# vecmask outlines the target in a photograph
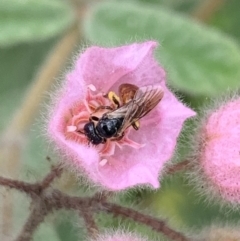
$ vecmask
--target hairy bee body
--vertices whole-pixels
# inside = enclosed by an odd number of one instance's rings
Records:
[[[84,125],[84,132],[87,137],[92,144],[97,145],[103,143],[105,143],[107,138],[111,138],[116,136],[118,132],[121,127],[123,120],[123,118],[117,118],[109,119],[106,117],[102,117],[98,122],[95,128],[94,122],[91,121]]]
[[[105,138],[100,136],[95,127],[94,122],[91,121],[86,124],[85,125],[83,130],[89,141],[91,143],[94,145],[97,145],[101,143],[105,143],[106,142]]]
[[[132,125],[136,130],[136,122],[148,113],[159,103],[163,96],[163,91],[160,85],[152,85],[146,86],[139,88],[137,86],[130,84],[122,84],[119,88],[119,92],[122,105],[117,101],[117,98],[113,99],[118,108],[112,109],[108,106],[102,106],[102,109],[111,109],[100,118],[93,116],[91,117],[89,122],[85,124],[83,131],[91,144],[96,145],[105,143],[107,139],[114,140],[122,138],[126,129]],[[97,123],[96,125],[93,120],[93,118]]]

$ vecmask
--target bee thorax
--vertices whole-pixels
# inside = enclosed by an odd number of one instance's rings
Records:
[[[109,119],[106,117],[107,118],[100,119],[96,127],[96,129],[99,135],[105,138],[110,138],[116,135],[121,126],[122,126],[123,118],[115,118]]]

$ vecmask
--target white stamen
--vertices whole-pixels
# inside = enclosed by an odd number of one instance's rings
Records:
[[[77,127],[75,126],[67,126],[67,132],[73,132],[77,130]]]
[[[100,166],[105,166],[107,164],[108,160],[106,159],[102,159],[99,163]]]
[[[95,91],[96,91],[96,87],[92,84],[91,84],[87,86],[90,90]]]

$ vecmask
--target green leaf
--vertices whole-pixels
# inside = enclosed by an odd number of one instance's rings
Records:
[[[240,27],[239,29],[240,19],[239,11],[240,5],[240,1],[238,0],[233,0],[229,1],[226,1],[223,7],[215,14],[213,16],[210,22],[210,24],[220,29],[233,36],[239,41],[240,41]]]
[[[22,89],[18,89],[14,90],[8,91],[5,93],[1,91],[0,98],[0,117],[1,115],[0,122],[0,131],[4,132],[3,131],[4,127],[7,127],[10,121],[14,111],[16,110],[16,106],[20,103],[21,103],[21,100],[23,97],[24,90]]]
[[[11,89],[16,89],[21,88],[27,86],[33,78],[42,62],[46,57],[49,51],[54,45],[56,43],[56,39],[52,39],[47,41],[39,43],[24,44],[20,44],[16,46],[12,46],[7,48],[0,48],[0,80],[1,78],[0,85],[0,94],[4,93]]]
[[[120,4],[117,2],[106,2],[94,6],[88,17],[84,23],[85,35],[91,42],[107,46],[112,45],[126,44],[126,42],[140,41],[148,39],[156,39],[161,45],[157,50],[156,55],[167,71],[167,77],[171,85],[177,90],[191,94],[206,96],[215,95],[225,91],[227,88],[234,89],[240,86],[240,48],[233,40],[222,34],[214,29],[201,25],[186,17],[162,8],[156,8],[146,5],[147,6],[128,3]]]
[[[195,8],[196,6],[200,1],[201,0],[183,0],[179,1],[173,0],[135,0],[136,1],[142,3],[155,5],[155,7],[160,8],[161,6],[161,5],[171,9],[174,9],[183,12],[188,12]],[[121,1],[123,0],[119,0],[117,1]]]
[[[184,227],[192,229],[193,228],[201,228],[206,227],[214,223],[215,220],[224,220],[228,223],[236,223],[240,216],[239,212],[235,211],[231,208],[225,207],[218,205],[206,202],[204,196],[199,194],[195,191],[193,186],[190,186],[190,181],[188,181],[189,185],[186,185],[187,181],[182,175],[175,175],[170,177],[166,177],[161,183],[161,187],[158,191],[147,196],[146,197],[144,208],[149,210],[156,215],[160,215],[168,220],[170,226],[175,227]]]
[[[0,60],[1,63],[0,68],[0,117],[0,134],[4,132],[4,128],[8,128],[15,112],[17,111],[21,104],[27,88],[37,71],[42,62],[46,57],[50,49],[52,48],[56,41],[52,39],[51,40],[40,43],[23,44],[3,49],[1,49]],[[36,124],[30,127],[32,139],[24,138],[22,161],[27,170],[28,174],[27,181],[31,178],[35,181],[41,174],[41,177],[50,170],[49,165],[51,164],[46,161],[47,149],[47,143],[44,147],[43,143],[46,143],[38,136],[43,136],[43,131],[37,131],[42,128],[42,123],[40,128],[39,120]],[[41,119],[38,115],[35,120]]]
[[[56,214],[57,218],[58,221],[55,224],[56,230],[59,236],[61,241],[67,241],[65,240],[74,241],[81,241],[86,240],[86,235],[84,231],[86,231],[85,228],[85,224],[83,223],[81,223],[81,221],[77,213],[73,211],[62,211],[64,212],[59,212]],[[78,225],[75,224],[78,223]]]
[[[16,111],[21,102],[26,90],[27,85],[30,83],[36,73],[38,68],[45,57],[47,53],[51,48],[55,42],[55,40],[53,40],[40,43],[36,44],[23,44],[9,48],[1,49],[0,60],[0,113],[0,132],[7,126],[13,115],[14,111]]]
[[[33,0],[26,0],[22,1],[18,0],[0,0],[0,27],[1,31],[0,38],[0,46],[7,46],[18,43],[22,42],[39,41],[47,39],[60,33],[65,29],[72,23],[73,19],[73,14],[70,8],[64,1],[54,0],[43,0],[39,1]]]
[[[7,127],[7,124],[10,120],[14,112],[20,104],[24,93],[27,86],[31,81],[36,73],[40,65],[55,42],[54,39],[40,43],[22,44],[17,46],[13,46],[8,48],[0,49],[1,54],[0,55],[0,107],[0,130],[2,131],[4,127]]]
[[[55,229],[54,225],[50,224],[52,223],[47,223],[45,222],[41,224],[34,235],[33,241],[41,241],[45,240],[54,241],[60,241],[60,239],[56,230]]]

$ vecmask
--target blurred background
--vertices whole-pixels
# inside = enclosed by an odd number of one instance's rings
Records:
[[[169,85],[189,106],[198,111],[211,100],[220,96],[228,90],[237,90],[240,85],[240,14],[240,0],[130,0],[111,0],[107,1],[101,0],[0,0],[0,129],[1,133],[0,146],[0,175],[28,181],[40,180],[47,172],[54,161],[54,157],[45,141],[43,133],[44,111],[50,91],[59,79],[61,79],[71,66],[72,60],[81,49],[93,44],[111,46],[152,39],[157,40],[160,45],[156,53],[156,57],[166,70]],[[167,219],[170,225],[180,230],[199,230],[215,222],[226,223],[236,223],[240,216],[231,209],[205,202],[205,198],[198,195],[182,173],[173,177],[164,177],[160,191],[140,190],[130,190],[127,195],[121,195],[120,200],[127,205],[135,205]],[[28,213],[30,202],[24,195],[13,192],[9,193],[1,187],[0,232],[4,240],[11,240],[20,229]],[[85,240],[78,218],[75,214],[59,212],[58,214],[50,215],[34,236],[34,240],[66,241]],[[154,235],[142,227],[137,227],[132,223],[100,215],[96,218],[102,227],[115,227],[125,225],[131,229],[138,229],[143,233]],[[86,191],[84,186],[80,187],[75,184],[76,180],[69,173],[63,181],[59,181],[59,188],[76,195]],[[186,136],[191,130],[192,123],[188,122],[188,127],[182,135],[175,161],[183,161],[189,150]],[[52,163],[46,160],[47,154],[53,158]]]

